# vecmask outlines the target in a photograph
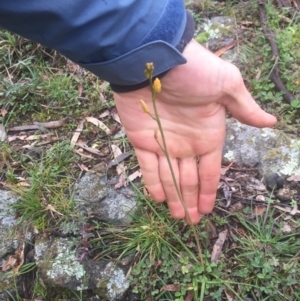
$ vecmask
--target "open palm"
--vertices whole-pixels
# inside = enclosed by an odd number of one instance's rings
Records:
[[[247,124],[259,127],[271,126],[275,124],[276,119],[259,108],[245,87],[240,73],[236,67],[220,59],[194,41],[190,41],[182,54],[187,58],[187,63],[174,68],[161,80],[162,86],[162,91],[157,98],[157,108],[165,135],[168,150],[178,183],[192,223],[198,223],[201,215],[210,212],[214,205],[217,187],[219,181],[222,149],[225,135],[225,106],[229,109],[234,117]],[[167,200],[171,215],[175,218],[186,218],[184,210],[177,195],[165,155],[153,136],[158,127],[156,121],[142,111],[140,99],[144,100],[153,116],[150,87],[147,87],[136,91],[124,93],[115,93],[115,100],[120,116],[128,137],[135,149],[146,185],[153,199],[157,201]]]

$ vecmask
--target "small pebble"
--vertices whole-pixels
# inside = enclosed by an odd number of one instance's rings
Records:
[[[261,202],[265,202],[265,197],[262,195],[257,195],[256,197],[256,201]]]

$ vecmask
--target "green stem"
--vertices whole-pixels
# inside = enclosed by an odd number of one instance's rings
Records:
[[[158,125],[160,134],[161,134],[163,144],[162,148],[160,144],[157,139],[157,141],[162,150],[166,156],[169,167],[175,187],[178,196],[183,207],[189,223],[191,226],[195,239],[199,255],[200,263],[204,268],[204,262],[202,254],[202,252],[199,240],[195,226],[191,223],[191,219],[186,206],[183,199],[181,192],[178,186],[173,168],[171,162],[167,147],[163,129],[161,123],[160,118],[158,114],[156,103],[156,93],[153,89],[152,78],[150,78],[150,83],[152,95],[152,100],[155,116],[156,121]]]

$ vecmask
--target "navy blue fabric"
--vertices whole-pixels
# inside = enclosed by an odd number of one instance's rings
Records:
[[[186,15],[183,0],[121,0],[115,1],[109,0],[0,0],[0,26],[46,46],[55,49],[72,60],[104,79],[115,85],[133,85],[144,81],[143,69],[146,62],[155,62],[155,74],[161,73],[177,65],[185,63],[185,59],[175,47],[179,42],[184,31],[186,23]]]

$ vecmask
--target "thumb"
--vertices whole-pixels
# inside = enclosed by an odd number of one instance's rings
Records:
[[[266,127],[270,127],[274,126],[277,121],[276,117],[262,110],[252,97],[244,85],[243,83],[238,90],[237,90],[226,100],[222,104],[226,106],[233,116],[235,118],[241,122],[248,125],[260,128]]]

